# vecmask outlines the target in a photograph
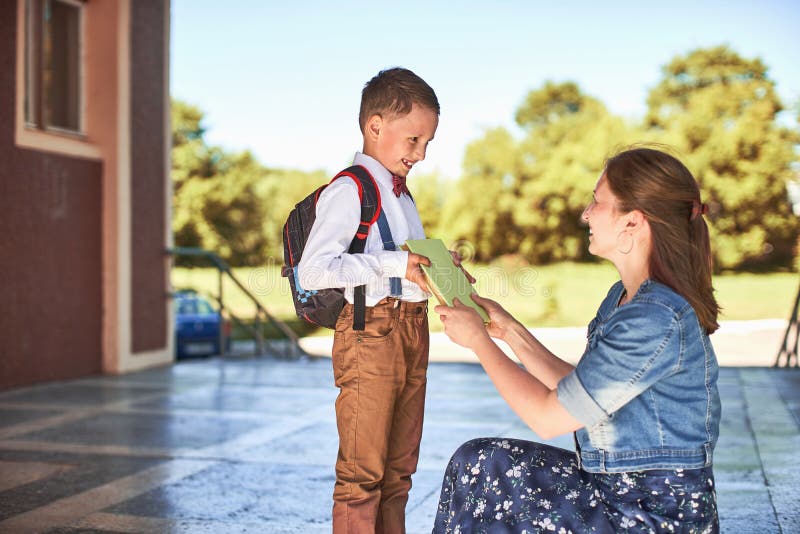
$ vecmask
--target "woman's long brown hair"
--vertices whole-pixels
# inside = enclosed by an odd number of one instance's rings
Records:
[[[609,187],[618,200],[617,209],[623,213],[639,209],[647,219],[651,228],[652,244],[649,262],[649,278],[668,286],[686,299],[693,308],[702,326],[709,335],[719,328],[717,320],[720,308],[714,296],[711,277],[712,267],[709,233],[703,214],[698,212],[702,206],[698,184],[689,170],[675,157],[656,149],[639,147],[626,150],[610,158],[606,163],[605,172]]]

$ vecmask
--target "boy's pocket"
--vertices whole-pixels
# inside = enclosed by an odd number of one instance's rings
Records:
[[[365,329],[362,331],[356,331],[357,341],[364,343],[373,343],[382,341],[391,336],[398,324],[398,314],[394,313],[393,314],[368,317],[365,323]]]
[[[359,375],[364,377],[373,376],[390,376],[394,379],[404,375],[398,368],[398,363],[403,361],[403,345],[400,333],[399,319],[397,315],[374,318],[367,321],[366,327],[363,332],[356,332],[355,344],[358,355],[358,367]]]

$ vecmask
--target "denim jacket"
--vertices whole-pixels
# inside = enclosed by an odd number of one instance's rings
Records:
[[[656,469],[700,468],[712,465],[712,453],[717,440],[720,416],[720,402],[717,388],[718,366],[714,350],[693,309],[684,298],[663,284],[648,279],[640,287],[634,298],[623,306],[617,306],[625,288],[620,281],[612,287],[588,328],[587,347],[575,370],[559,382],[557,392],[560,403],[585,426],[576,432],[579,465],[586,471],[607,473]]]

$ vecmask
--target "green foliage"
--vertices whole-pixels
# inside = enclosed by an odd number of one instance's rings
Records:
[[[175,246],[198,247],[213,251],[233,265],[256,265],[264,260],[265,237],[261,232],[264,218],[260,200],[255,193],[256,185],[265,173],[249,152],[228,154],[218,148],[207,146],[203,138],[204,130],[201,125],[203,114],[193,106],[175,100],[172,106],[173,143],[172,158],[173,200],[173,230]],[[179,263],[184,264],[192,260],[180,258]]]
[[[479,260],[486,260],[511,251],[518,245],[518,234],[511,226],[512,209],[515,198],[515,189],[517,161],[517,143],[505,129],[498,128],[486,132],[483,138],[471,143],[466,150],[464,160],[464,173],[458,185],[452,188],[453,194],[448,196],[443,208],[440,226],[442,236],[447,243],[459,240],[466,241],[472,244]]]
[[[266,175],[259,185],[257,192],[262,204],[264,215],[260,233],[265,239],[264,256],[279,263],[283,262],[283,250],[282,229],[288,215],[292,208],[300,201],[318,187],[328,182],[332,178],[322,171],[308,172],[293,170],[268,170]]]
[[[327,178],[321,173],[305,173],[298,171],[271,170],[264,167],[248,152],[230,153],[219,148],[208,146],[203,138],[202,113],[198,108],[179,101],[173,101],[172,108],[173,142],[172,157],[173,202],[173,229],[175,246],[200,247],[214,252],[233,266],[252,266],[262,264],[269,258],[282,259],[282,227],[292,206],[315,187],[325,182]],[[192,264],[199,260],[179,258],[178,263],[182,265]]]
[[[427,235],[434,236],[439,235],[440,230],[439,225],[441,218],[441,214],[446,196],[447,188],[447,183],[442,180],[437,174],[432,173],[423,175],[413,175],[409,177],[408,184],[421,218],[422,223]]]
[[[521,233],[519,250],[530,262],[547,263],[555,261],[587,259],[586,232],[580,218],[602,169],[605,158],[620,144],[636,139],[633,129],[622,120],[611,115],[599,101],[582,93],[573,83],[555,85],[548,83],[544,89],[531,92],[526,102],[539,102],[539,114],[548,116],[549,120],[527,123],[527,136],[521,144],[525,156],[520,175],[519,200],[515,207],[513,221]],[[564,106],[564,93],[571,95],[573,104]],[[552,110],[547,112],[546,102],[551,104]]]
[[[465,153],[463,178],[455,189],[460,193],[449,198],[444,210],[442,227],[454,238],[471,242],[480,261],[488,261],[502,254],[519,253],[526,261],[540,264],[554,261],[586,259],[586,231],[581,227],[580,217],[602,168],[604,159],[615,145],[636,138],[634,130],[618,118],[611,116],[599,101],[582,93],[576,84],[547,82],[543,88],[530,92],[516,115],[518,124],[525,129],[526,136],[518,142],[503,127],[487,131],[483,137],[469,145]]]
[[[463,175],[445,204],[440,227],[447,237],[472,242],[477,258],[485,262],[502,254],[517,253],[527,261],[541,264],[555,261],[588,259],[584,231],[579,218],[607,157],[631,143],[664,143],[671,146],[699,181],[704,201],[711,205],[710,226],[716,268],[791,267],[795,237],[800,226],[786,198],[786,181],[794,177],[800,131],[781,125],[776,116],[783,108],[761,59],[745,59],[726,47],[695,50],[675,58],[663,70],[663,78],[648,96],[649,111],[642,124],[630,124],[610,114],[601,102],[585,94],[575,82],[556,83],[549,81],[528,94],[516,113],[516,121],[525,133],[519,141],[503,128],[490,130],[467,147]]]
[[[171,105],[172,140],[173,146],[180,146],[196,140],[202,140],[205,130],[200,124],[203,118],[203,113],[197,107],[178,100],[172,100]]]
[[[522,133],[518,138],[504,127],[489,129],[465,149],[462,175],[456,183],[445,183],[435,174],[411,177],[410,185],[427,234],[453,242],[469,242],[465,256],[486,262],[511,253],[525,264],[588,260],[586,232],[579,219],[607,157],[630,143],[658,142],[670,145],[699,181],[704,199],[710,206],[709,224],[717,269],[791,268],[795,242],[800,225],[786,197],[786,182],[797,177],[799,128],[784,125],[777,115],[784,108],[761,60],[744,58],[725,46],[695,50],[675,58],[663,68],[663,79],[649,92],[647,117],[638,125],[611,114],[601,102],[587,94],[574,82],[548,82],[529,92],[514,115]],[[195,107],[175,100],[172,107],[173,140],[174,228],[176,245],[212,249],[234,265],[257,265],[269,258],[282,261],[282,224],[293,205],[329,178],[325,173],[263,168],[249,153],[232,154],[204,143],[203,113]],[[800,101],[793,112],[800,124]]]
[[[703,200],[711,206],[711,234],[717,268],[723,269],[769,265],[790,266],[798,224],[786,197],[786,182],[793,177],[792,164],[797,161],[795,146],[800,140],[799,132],[780,125],[775,117],[783,108],[761,59],[745,59],[726,47],[696,50],[676,58],[664,68],[664,78],[652,91],[648,99],[649,111],[645,121],[648,127],[676,147],[701,186]]]
[[[538,128],[551,124],[559,122],[562,118],[574,115],[598,104],[596,100],[583,94],[575,82],[567,82],[558,84],[548,80],[541,89],[529,92],[516,114],[516,121],[522,128]]]

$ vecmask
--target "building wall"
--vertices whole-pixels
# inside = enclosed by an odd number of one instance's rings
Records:
[[[167,344],[168,328],[167,310],[164,306],[169,268],[165,240],[168,224],[166,207],[168,203],[165,185],[165,165],[167,154],[164,123],[168,105],[166,100],[167,48],[168,5],[162,0],[139,1],[131,2],[131,212],[136,215],[131,222],[132,299],[132,349],[134,353],[164,348]]]
[[[23,52],[24,0],[0,0],[0,129],[0,309],[0,389],[97,373],[123,373],[173,362],[171,311],[167,294],[169,262],[164,250],[169,246],[169,110],[168,87],[169,0],[101,0],[84,3],[85,25],[83,36],[85,135],[76,137],[31,130],[24,125],[22,100],[24,95]]]
[[[14,135],[16,96],[17,10],[16,1],[1,1],[0,7],[0,72],[0,267],[0,301],[0,389],[25,384],[97,373],[101,370],[102,294],[100,280],[102,275],[101,248],[101,196],[103,166],[100,161],[41,152],[15,146]]]

